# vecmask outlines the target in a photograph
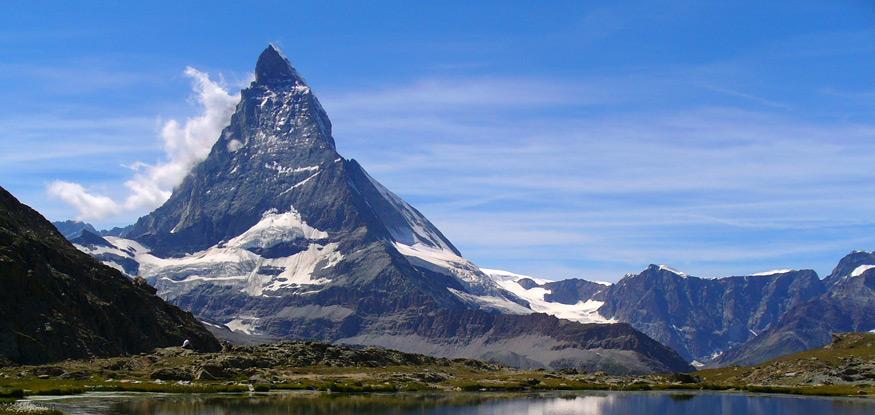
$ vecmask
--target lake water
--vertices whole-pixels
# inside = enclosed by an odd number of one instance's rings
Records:
[[[369,414],[464,415],[511,415],[515,414],[536,415],[610,415],[614,414],[633,415],[705,415],[709,414],[732,415],[782,415],[875,414],[875,399],[857,398],[830,398],[731,393],[642,392],[591,392],[520,394],[474,393],[418,394],[372,394],[354,395],[307,392],[278,392],[246,396],[213,394],[202,395],[93,393],[79,396],[34,398],[39,404],[56,408],[67,414],[120,415],[184,415],[278,414],[312,415]]]

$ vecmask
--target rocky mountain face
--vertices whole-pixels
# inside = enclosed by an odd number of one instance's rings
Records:
[[[544,294],[544,301],[569,305],[576,304],[582,301],[597,300],[603,299],[603,295],[607,286],[604,284],[577,278],[564,279],[566,280],[551,281],[537,286],[550,292]]]
[[[76,246],[132,276],[142,276],[157,288],[160,296],[205,320],[241,333],[289,339],[307,339],[384,346],[403,351],[480,358],[535,367],[579,367],[637,371],[683,370],[689,367],[678,355],[627,326],[585,325],[531,314],[535,311],[525,299],[505,289],[468,260],[422,214],[372,178],[357,162],[338,155],[331,132],[331,122],[309,86],[279,51],[271,45],[258,58],[255,81],[241,93],[241,102],[205,161],[196,166],[165,204],[121,231],[103,235],[81,234]]]
[[[71,358],[123,355],[149,351],[157,347],[179,346],[187,339],[198,349],[212,351],[219,349],[218,341],[190,314],[166,303],[156,295],[154,289],[141,280],[134,281],[76,249],[43,217],[0,187],[0,327],[0,362],[39,363]]]
[[[770,328],[792,308],[825,293],[826,287],[814,271],[778,270],[755,275],[710,279],[692,277],[666,266],[652,265],[640,273],[628,275],[615,284],[601,284],[579,279],[549,281],[499,270],[483,270],[504,288],[529,302],[530,307],[538,311],[581,322],[624,322],[677,351],[690,362],[707,363],[724,352],[749,341]]]
[[[85,222],[73,220],[67,220],[65,221],[57,221],[52,223],[63,236],[69,240],[78,237],[83,231],[87,231],[96,234],[99,232],[90,224]]]
[[[827,287],[831,287],[840,281],[849,277],[858,269],[861,273],[865,268],[859,268],[868,265],[875,265],[875,251],[871,252],[858,250],[850,253],[841,259],[837,265],[829,275],[823,280]]]
[[[770,328],[790,309],[822,294],[826,290],[815,272],[810,270],[783,270],[758,275],[708,279],[689,276],[664,266],[651,265],[641,273],[627,276],[604,291],[604,304],[598,311],[603,316],[628,323],[664,344],[670,346],[691,361],[706,362],[722,352],[756,337]]]
[[[833,333],[852,332],[865,332],[875,329],[875,269],[875,265],[861,264],[853,269],[843,268],[846,264],[859,262],[860,252],[855,252],[845,257],[840,263],[836,270],[846,269],[846,275],[833,279],[833,284],[826,293],[791,308],[768,330],[746,343],[728,351],[715,360],[714,365],[743,365],[756,364],[779,356],[824,346],[830,343]]]

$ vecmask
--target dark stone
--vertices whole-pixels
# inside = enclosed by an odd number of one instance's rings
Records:
[[[191,372],[181,368],[162,368],[153,371],[149,374],[151,379],[157,379],[169,381],[190,381],[195,379]]]
[[[134,286],[151,294],[156,294],[157,290],[148,283],[145,278],[139,277],[135,277],[132,281]]]

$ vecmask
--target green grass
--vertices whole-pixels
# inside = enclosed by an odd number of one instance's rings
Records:
[[[137,392],[170,393],[238,393],[249,392],[249,388],[247,385],[201,384],[186,384],[166,383],[162,384],[150,383],[107,383],[90,387],[89,390],[94,391],[114,391]]]
[[[756,383],[749,378],[757,372],[772,372],[778,368],[790,366],[797,367],[801,370],[808,370],[805,368],[828,367],[835,367],[842,364],[842,359],[858,359],[864,361],[875,361],[875,334],[863,333],[855,333],[842,336],[836,343],[829,346],[784,356],[753,366],[733,366],[701,370],[695,374],[708,383],[733,384]],[[799,387],[807,391],[813,388],[819,388],[824,390],[828,393],[835,389],[828,386],[824,387],[803,386]],[[846,385],[840,386],[838,390],[845,390],[845,388],[855,389],[855,387]]]
[[[44,379],[23,379],[15,382],[15,388],[0,386],[0,397],[9,397],[20,398],[27,395],[72,395],[84,393],[90,391],[112,391],[170,393],[228,393],[249,392],[249,386],[237,384],[231,385],[212,383],[181,384],[175,383],[156,383],[150,382],[134,383],[110,382],[99,380],[81,380],[77,381]]]

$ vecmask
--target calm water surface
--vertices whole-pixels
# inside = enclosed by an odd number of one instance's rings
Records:
[[[531,394],[384,394],[352,395],[302,392],[288,392],[250,395],[180,395],[97,393],[79,396],[55,398],[33,398],[41,404],[53,407],[69,414],[120,415],[192,415],[271,414],[320,415],[365,414],[470,415],[511,415],[515,414],[538,415],[544,414],[559,415],[573,414],[588,415],[663,415],[667,414],[690,415],[724,414],[729,415],[783,415],[875,414],[875,399],[798,397],[781,395],[767,395],[723,393],[643,392],[586,392]]]

